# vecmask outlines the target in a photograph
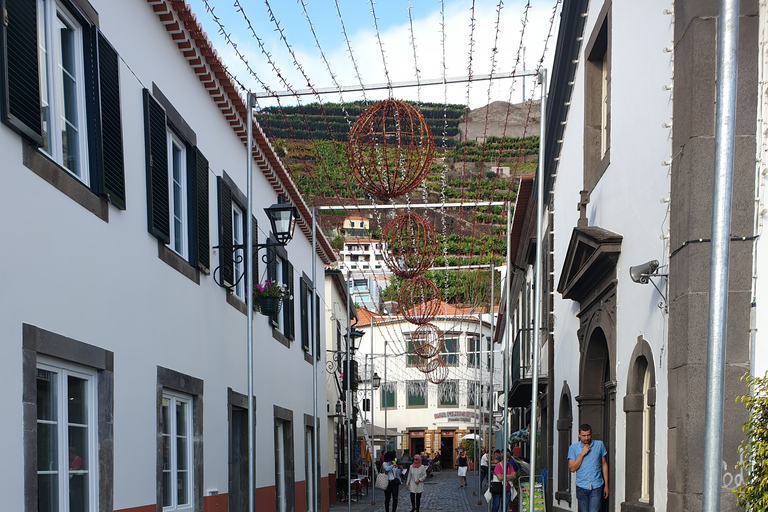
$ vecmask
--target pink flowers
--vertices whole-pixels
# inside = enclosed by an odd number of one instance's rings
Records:
[[[256,284],[254,287],[254,298],[258,299],[260,297],[275,297],[281,299],[288,296],[288,289],[286,285],[267,280],[262,284]]]

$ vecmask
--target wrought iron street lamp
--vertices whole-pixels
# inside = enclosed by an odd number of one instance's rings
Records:
[[[380,389],[379,388],[381,384],[381,379],[378,375],[378,374],[374,372],[372,379],[373,387],[374,390]]]

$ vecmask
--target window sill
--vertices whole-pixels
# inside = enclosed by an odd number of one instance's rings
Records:
[[[175,252],[166,246],[162,241],[158,240],[158,258],[198,285],[200,284],[200,271],[192,267],[189,263]]]
[[[272,334],[273,338],[279,342],[287,348],[290,348],[290,340],[281,332],[276,328],[274,326],[272,329]]]
[[[647,503],[637,502],[622,502],[620,507],[621,512],[654,512],[656,508],[652,505]]]
[[[226,302],[234,308],[239,311],[244,315],[247,315],[247,305],[233,294],[230,290],[226,290]]]
[[[305,361],[311,365],[314,363],[312,354],[306,351],[304,351],[304,357]]]
[[[23,165],[64,194],[105,222],[109,223],[109,208],[107,200],[96,195],[83,183],[62,167],[51,160],[39,151],[37,147],[22,139],[22,157]]]

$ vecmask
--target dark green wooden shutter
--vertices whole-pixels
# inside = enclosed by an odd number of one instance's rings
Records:
[[[288,285],[289,294],[284,300],[283,308],[284,320],[284,333],[288,339],[293,340],[295,339],[295,319],[294,306],[295,302],[294,297],[294,277],[293,266],[290,262],[286,260],[283,265],[284,273],[283,282]]]
[[[0,88],[1,92],[0,113],[3,122],[18,133],[32,140],[39,146],[43,144],[38,57],[37,2],[32,0],[0,0],[0,6],[4,15],[0,23]]]
[[[229,285],[234,285],[233,240],[232,211],[232,194],[230,188],[221,177],[217,177],[218,207],[219,205],[219,223],[218,227],[219,239],[219,277],[222,283]]]
[[[145,146],[148,214],[148,229],[151,234],[166,244],[170,243],[170,215],[168,173],[168,156],[166,122],[166,117],[164,109],[151,95],[148,90],[143,90],[145,126]]]
[[[103,183],[103,189],[101,193],[107,197],[111,204],[122,210],[126,209],[126,203],[121,112],[120,96],[119,65],[118,53],[109,43],[100,31],[98,31],[98,66],[100,111],[96,119],[100,121],[101,133],[101,144]]]
[[[321,359],[321,345],[320,310],[320,299],[319,295],[315,294],[315,324],[314,322],[316,337],[315,341],[316,345],[316,357],[318,361]]]
[[[271,282],[277,282],[277,262],[276,258],[278,257],[272,247],[268,247],[268,280]],[[271,325],[275,327],[279,326],[278,315],[274,315],[270,316],[270,321]],[[285,304],[282,306],[285,307]]]
[[[309,333],[309,324],[310,320],[308,312],[309,308],[308,285],[303,277],[300,281],[300,303],[301,325],[301,337],[302,347],[305,351],[309,351],[310,346]]]
[[[209,223],[209,162],[200,151],[199,148],[194,148],[194,165],[189,167],[190,199],[190,220],[191,234],[190,253],[192,257],[190,263],[205,273],[210,273],[210,246]]]
[[[259,283],[259,256],[257,247],[258,239],[258,223],[255,217],[252,220],[253,242],[253,260],[250,266],[251,271],[253,275],[252,281],[254,286]],[[246,245],[247,247],[247,240],[245,240]],[[247,233],[246,236],[247,239]]]

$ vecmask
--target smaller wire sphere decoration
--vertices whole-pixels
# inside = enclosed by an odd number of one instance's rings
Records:
[[[438,366],[439,355],[431,358],[424,358],[418,357],[416,363],[416,368],[420,371],[425,374],[429,374]]]
[[[435,384],[439,384],[445,381],[448,376],[448,368],[446,364],[443,360],[438,357],[436,360],[437,362],[431,372],[427,373],[427,378],[431,383]]]
[[[409,279],[419,276],[432,267],[439,250],[438,237],[437,233],[430,223],[422,216],[413,212],[409,212],[396,217],[386,224],[382,230],[382,239],[386,244],[387,249],[383,255],[386,264],[395,275],[404,279]]]
[[[435,152],[434,138],[423,115],[412,105],[398,100],[388,99],[376,103],[364,111],[354,122],[350,129],[345,151],[350,170],[358,184],[368,193],[382,200],[388,200],[405,194],[415,189],[424,179],[430,168]]]
[[[424,325],[433,320],[439,311],[440,305],[440,293],[436,285],[429,279],[422,277],[416,277],[407,281],[401,289],[398,298],[400,308],[405,319],[411,323],[417,325]]]
[[[427,323],[417,328],[411,335],[411,340],[413,348],[413,352],[422,360],[429,359],[437,356],[443,347],[444,343],[444,339],[440,330],[433,324]],[[425,371],[418,365],[422,362],[417,360],[417,366],[421,371]]]

